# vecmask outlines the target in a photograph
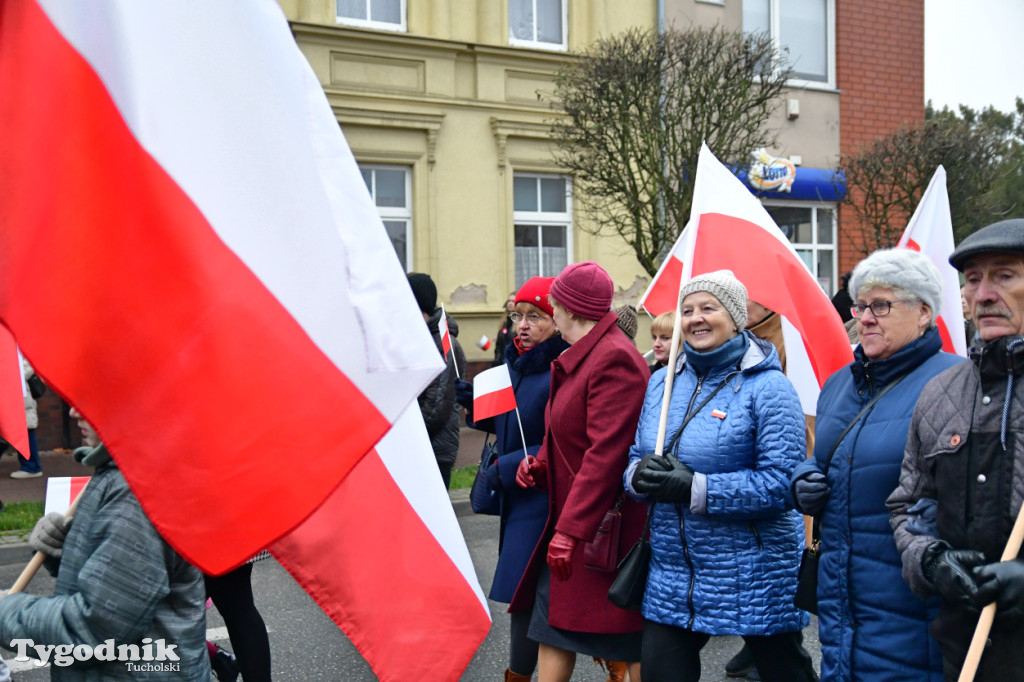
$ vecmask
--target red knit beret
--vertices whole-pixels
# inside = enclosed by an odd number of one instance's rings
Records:
[[[599,320],[610,310],[614,291],[614,286],[611,278],[603,268],[592,260],[567,266],[552,282],[550,292],[554,299],[569,312],[584,319]]]
[[[551,285],[555,278],[551,277],[533,277],[526,281],[517,293],[515,299],[515,304],[524,303],[532,304],[544,312],[548,315],[553,315],[553,310],[549,301],[549,293]]]

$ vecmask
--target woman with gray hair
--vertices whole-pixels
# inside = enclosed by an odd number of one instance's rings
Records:
[[[852,363],[829,377],[818,398],[814,456],[797,466],[790,485],[799,509],[812,517],[820,536],[818,587],[819,638],[822,652],[821,677],[828,680],[942,681],[942,662],[937,643],[928,635],[928,624],[939,608],[937,601],[922,602],[903,582],[901,558],[894,541],[885,500],[898,483],[908,429],[918,395],[929,380],[962,359],[941,351],[942,340],[933,320],[942,296],[940,273],[925,255],[904,248],[876,251],[856,266],[849,286],[859,341]]]

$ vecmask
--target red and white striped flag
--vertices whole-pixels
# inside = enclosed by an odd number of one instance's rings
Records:
[[[761,204],[704,144],[699,155],[690,223],[681,244],[682,278],[688,280],[695,275],[728,268],[746,286],[749,297],[782,316],[788,375],[797,390],[805,414],[814,415],[819,389],[831,374],[852,361],[852,350],[844,327],[831,302],[801,258]]]
[[[44,515],[53,512],[64,514],[68,511],[71,505],[91,478],[87,476],[80,477],[51,477],[47,479],[44,507]]]
[[[517,405],[507,365],[503,364],[477,374],[473,381],[474,394],[473,407],[473,418],[478,421],[484,419],[516,409]]]
[[[676,310],[676,301],[679,291],[679,284],[683,271],[683,261],[687,231],[692,223],[692,219],[684,228],[646,290],[639,300],[638,306],[643,308],[652,317]]]
[[[947,260],[955,248],[944,166],[939,165],[933,176],[897,246],[921,252],[929,258],[938,269],[942,279],[942,301],[940,310],[934,311],[936,324],[943,342],[943,351],[967,357],[967,342],[964,332],[964,321],[960,293],[960,281],[958,272]]]
[[[485,635],[490,621],[473,572],[464,570],[465,547],[439,475],[410,479],[390,465],[377,445],[442,366],[404,275],[318,80],[297,47],[279,7],[270,0],[227,0],[215,3],[27,0],[0,3],[0,316],[46,382],[93,423],[158,531],[185,557],[209,573],[222,573],[293,531],[300,535],[273,549],[327,613],[346,612],[346,628],[381,679],[411,679],[410,665],[454,680]],[[371,570],[397,578],[384,590],[375,582],[358,601],[331,603],[362,587],[341,570],[302,572],[310,537],[332,544],[343,534],[369,543],[345,546]],[[401,586],[411,567],[423,568],[424,546],[439,565],[424,573],[432,591],[453,600],[439,621],[433,600]],[[382,515],[378,490],[350,483],[362,467],[385,475],[391,499],[406,499]],[[404,464],[414,471],[435,463],[425,439],[408,441]],[[404,613],[387,640],[377,638],[371,624],[387,612]],[[342,499],[344,513],[323,517],[317,508]],[[373,546],[383,537],[396,539],[383,560]]]
[[[452,343],[446,314],[443,304],[441,306],[441,314],[439,322],[439,330],[441,338],[442,350],[446,363],[448,355],[452,352]]]

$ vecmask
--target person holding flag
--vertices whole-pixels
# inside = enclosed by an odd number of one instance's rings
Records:
[[[649,375],[644,359],[617,326],[618,315],[611,311],[614,286],[609,274],[596,263],[588,261],[567,266],[550,285],[552,316],[569,348],[552,363],[551,393],[546,412],[547,432],[538,455],[523,458],[516,476],[519,487],[547,489],[551,510],[544,530],[509,607],[513,613],[534,608],[528,636],[540,642],[538,670],[541,682],[568,681],[574,669],[577,653],[628,664],[631,679],[639,679],[640,614],[615,607],[607,598],[618,561],[640,537],[646,506],[624,496],[619,484]],[[604,534],[610,541],[607,553],[598,558],[598,529],[610,511],[619,511],[621,526],[617,542]]]
[[[746,330],[748,290],[728,269],[695,276],[680,287],[680,322],[685,355],[674,367],[658,370],[651,378],[623,482],[631,496],[651,503],[651,562],[643,603],[642,669],[644,682],[689,682],[701,678],[700,651],[712,635],[740,635],[751,648],[761,678],[767,682],[810,682],[817,679],[810,658],[800,647],[800,631],[810,620],[792,604],[804,532],[788,494],[789,476],[805,455],[804,421],[797,392],[782,371],[775,347]],[[663,400],[669,401],[664,434],[672,434],[663,454],[656,454]],[[671,377],[670,396],[664,396]]]
[[[492,372],[504,373],[508,381],[507,390],[514,392],[513,409],[499,414],[473,413],[473,384],[457,380],[457,389],[461,403],[467,410],[467,423],[471,428],[496,433],[498,454],[496,461],[486,472],[487,486],[499,494],[501,520],[497,563],[489,595],[493,601],[509,603],[524,572],[532,550],[540,539],[548,516],[548,498],[545,491],[534,488],[521,489],[515,482],[516,472],[524,457],[537,454],[546,432],[545,411],[549,396],[552,362],[569,347],[556,328],[548,290],[554,278],[534,277],[526,281],[514,297],[515,309],[508,314],[517,334],[505,348],[504,364],[476,377],[478,401],[487,375]],[[538,643],[527,636],[533,605],[526,609],[511,614],[511,631],[508,669],[504,673],[506,682],[525,682],[531,679],[537,663]]]
[[[418,397],[418,402],[439,469],[446,489],[450,486],[451,471],[457,458],[460,436],[460,409],[455,396],[455,380],[465,374],[466,358],[462,348],[457,339],[458,325],[437,303],[437,288],[431,277],[424,273],[409,273],[408,280],[417,304],[439,351],[445,359],[445,368],[423,391]]]

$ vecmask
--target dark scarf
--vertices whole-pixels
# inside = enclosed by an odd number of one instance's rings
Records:
[[[694,368],[698,375],[704,376],[709,371],[719,368],[731,368],[738,364],[749,346],[749,340],[743,332],[725,342],[715,349],[705,352],[700,352],[695,350],[685,342],[683,347],[685,352],[686,362]]]
[[[550,370],[550,363],[570,346],[559,334],[555,335],[530,349],[522,349],[518,335],[512,344],[506,348],[505,359],[510,368],[522,375],[530,375]]]

